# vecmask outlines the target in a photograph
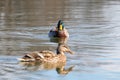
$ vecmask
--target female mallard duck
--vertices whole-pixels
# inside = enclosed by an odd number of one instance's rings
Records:
[[[35,52],[29,53],[24,56],[20,59],[19,60],[24,62],[35,61],[48,62],[58,63],[59,62],[66,62],[66,57],[64,53],[64,52],[68,52],[72,54],[73,53],[69,48],[69,47],[64,44],[60,43],[59,42],[57,49],[56,50],[57,54],[54,53],[54,52],[47,50],[42,51],[38,52]]]
[[[65,37],[69,37],[69,33],[68,32],[65,28],[62,20],[59,20],[57,26],[58,27],[54,27],[56,28],[50,30],[49,33],[49,37],[59,37],[57,38]]]

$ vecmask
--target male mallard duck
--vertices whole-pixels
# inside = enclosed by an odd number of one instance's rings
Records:
[[[47,50],[42,51],[38,52],[40,51],[36,52],[38,51],[30,53],[29,53],[24,56],[20,59],[18,60],[26,62],[32,61],[36,61],[47,62],[59,63],[57,62],[66,62],[66,57],[64,53],[64,52],[68,52],[72,54],[73,53],[69,48],[67,45],[60,43],[59,43],[57,48],[56,51],[57,54],[54,53],[54,52]]]
[[[58,27],[54,27],[56,28],[50,30],[49,33],[49,37],[69,37],[69,33],[68,32],[65,28],[62,20],[59,20],[57,26]]]

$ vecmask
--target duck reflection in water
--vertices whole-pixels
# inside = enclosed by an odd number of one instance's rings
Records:
[[[51,63],[47,63],[33,62],[19,62],[19,64],[23,66],[25,70],[33,71],[42,70],[51,70],[56,69],[57,73],[60,74],[65,75],[72,71],[74,66],[70,66],[70,67],[65,69],[66,62],[59,63],[55,64]]]
[[[66,38],[62,37],[64,38],[50,38],[50,42],[59,43],[67,43],[68,38]]]

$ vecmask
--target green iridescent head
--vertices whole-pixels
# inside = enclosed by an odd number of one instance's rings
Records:
[[[58,30],[63,30],[64,28],[64,24],[62,20],[59,20],[57,26]]]

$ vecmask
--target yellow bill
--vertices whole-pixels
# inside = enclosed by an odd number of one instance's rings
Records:
[[[61,24],[59,28],[61,30],[63,30],[63,26]]]

